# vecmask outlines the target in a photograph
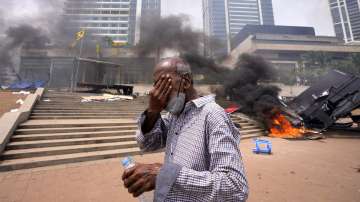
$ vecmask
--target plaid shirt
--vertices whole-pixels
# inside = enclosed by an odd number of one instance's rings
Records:
[[[240,133],[224,110],[216,103],[213,95],[202,97],[187,103],[182,113],[178,116],[168,115],[159,119],[152,130],[146,134],[141,133],[141,126],[145,119],[145,113],[140,117],[139,124],[140,128],[137,133],[137,140],[142,151],[155,151],[165,147],[165,160],[156,181],[156,188],[154,197],[154,201],[168,201],[185,202],[204,201],[208,202],[213,201],[219,202],[232,201],[237,202],[246,201],[248,194],[248,188],[240,151],[238,147],[240,140]]]

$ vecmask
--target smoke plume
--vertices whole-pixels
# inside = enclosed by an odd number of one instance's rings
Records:
[[[31,48],[45,48],[46,45],[57,41],[63,41],[65,34],[64,34],[62,22],[64,21],[62,15],[64,0],[15,0],[0,5],[0,38],[2,42],[0,45],[0,70],[4,76],[9,79],[12,75],[16,74],[18,81],[21,78],[17,75],[18,63],[21,53],[22,48],[28,49]],[[6,81],[4,78],[0,78],[0,82],[3,83],[12,82],[15,78],[10,79],[10,81]]]
[[[16,75],[16,71],[14,65],[14,56],[19,56],[20,54],[21,48],[44,48],[46,44],[50,42],[50,39],[45,35],[41,29],[33,27],[29,25],[18,25],[20,26],[10,27],[6,30],[4,40],[3,38],[4,43],[0,47],[0,71],[5,72],[12,72]],[[17,79],[21,80],[20,78],[17,74]]]
[[[199,42],[201,41],[201,33],[194,31],[188,24],[187,26],[188,18],[184,15],[177,16],[170,16],[161,18],[155,17],[142,18],[141,29],[142,35],[139,43],[137,46],[137,50],[140,56],[143,56],[154,53],[159,55],[166,49],[172,49],[180,52],[184,52],[197,53],[200,48]]]
[[[276,72],[272,65],[260,56],[245,54],[240,55],[237,63],[233,69],[219,65],[212,59],[203,57],[199,55],[189,54],[183,54],[182,57],[191,65],[192,69],[195,74],[200,73],[219,82],[224,87],[217,89],[216,93],[218,97],[227,98],[236,103],[240,106],[240,111],[265,123],[281,106],[279,99],[279,94],[280,90],[278,87],[263,83],[262,82],[273,80],[276,76]]]

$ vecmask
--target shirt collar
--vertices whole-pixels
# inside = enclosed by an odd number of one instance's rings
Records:
[[[186,113],[187,112],[195,106],[197,108],[199,108],[203,106],[208,103],[215,101],[215,95],[213,94],[211,94],[206,96],[200,97],[198,98],[193,100],[186,103],[183,111],[184,112]]]
[[[191,101],[193,103],[194,103],[197,108],[199,108],[203,106],[208,103],[216,101],[215,100],[215,95],[213,94],[209,94],[211,95],[204,96]]]

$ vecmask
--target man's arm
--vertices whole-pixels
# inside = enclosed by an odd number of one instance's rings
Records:
[[[169,123],[168,118],[162,118],[160,113],[165,107],[167,103],[168,96],[172,88],[171,84],[171,80],[169,75],[162,75],[160,79],[156,83],[154,87],[150,92],[149,103],[148,109],[141,115],[139,122],[139,129],[137,133],[137,141],[143,151],[154,151],[159,149],[165,147],[168,127]]]
[[[146,152],[155,151],[159,149],[164,148],[166,145],[166,141],[169,124],[169,120],[168,116],[164,117],[161,117],[160,112],[159,114],[154,116],[155,117],[148,117],[148,112],[146,111],[141,115],[138,125],[139,123],[139,129],[137,133],[136,139],[142,151]],[[151,119],[149,120],[146,119]]]
[[[165,200],[170,190],[174,193],[180,193],[199,197],[207,201],[246,201],[248,194],[248,187],[240,152],[238,147],[240,135],[238,131],[230,119],[221,108],[211,111],[207,119],[207,134],[209,138],[208,147],[210,158],[210,166],[209,171],[205,171],[201,172],[170,163],[164,164],[157,178],[156,187],[157,187],[155,196],[158,202]]]

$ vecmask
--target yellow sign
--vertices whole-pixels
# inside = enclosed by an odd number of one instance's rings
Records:
[[[77,41],[80,40],[85,36],[86,32],[83,30],[76,33],[76,39]]]
[[[120,47],[128,45],[127,44],[127,42],[117,41],[112,41],[112,46],[115,47]]]

